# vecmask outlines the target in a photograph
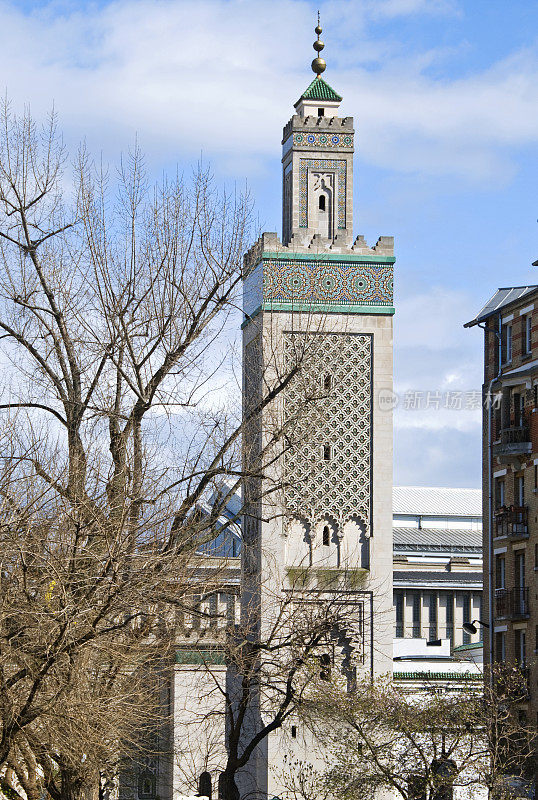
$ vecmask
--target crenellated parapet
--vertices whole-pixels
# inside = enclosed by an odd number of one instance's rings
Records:
[[[373,247],[369,247],[363,236],[358,236],[350,247],[314,234],[309,242],[294,235],[289,245],[282,245],[276,233],[264,233],[244,256],[244,300],[243,307],[246,319],[253,318],[260,310],[358,313],[381,314],[393,314],[393,283],[394,243],[393,237],[381,236]]]
[[[291,135],[295,135],[294,143],[298,146],[311,147],[316,144],[320,144],[325,147],[336,146],[352,147],[354,130],[352,117],[322,117],[293,115],[283,129],[282,145],[286,144]],[[315,136],[319,131],[318,138],[310,141],[299,138],[301,134],[311,134]],[[331,140],[333,136],[339,137],[336,141]],[[319,137],[325,137],[320,143]],[[352,137],[347,139],[344,137]]]
[[[394,260],[394,236],[380,236],[373,248],[368,245],[363,235],[358,235],[352,246],[340,245],[337,241],[333,241],[316,234],[308,240],[299,235],[293,235],[289,245],[283,245],[276,232],[264,232],[244,255],[243,275],[244,279],[249,272],[261,259],[263,252],[282,253],[286,257],[293,253],[313,255],[311,254],[327,253],[347,255],[351,254],[389,257]]]

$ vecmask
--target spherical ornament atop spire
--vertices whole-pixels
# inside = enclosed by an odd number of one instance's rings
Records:
[[[326,67],[326,63],[324,59],[318,57],[313,60],[311,65],[312,69],[318,76],[325,71]]]
[[[311,66],[314,73],[319,77],[320,74],[326,70],[326,63],[324,59],[319,56],[319,53],[323,50],[325,45],[319,38],[322,31],[320,24],[320,16],[318,10],[318,23],[315,29],[315,33],[317,34],[317,41],[313,45],[314,50],[318,53],[317,57],[312,62]]]

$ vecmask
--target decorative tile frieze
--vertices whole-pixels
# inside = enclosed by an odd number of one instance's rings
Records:
[[[307,132],[295,132],[293,135],[293,144],[298,147],[304,147],[322,149],[337,149],[352,150],[354,145],[354,139],[353,134],[346,133],[318,132]]]
[[[341,303],[371,304],[393,306],[393,265],[372,263],[320,262],[314,259],[307,261],[275,260],[263,261],[263,302],[297,302],[318,304]]]

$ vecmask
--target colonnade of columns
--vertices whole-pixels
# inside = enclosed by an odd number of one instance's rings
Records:
[[[395,638],[420,638],[428,640],[450,638],[455,646],[470,642],[470,637],[462,631],[462,623],[480,618],[481,600],[481,593],[473,590],[461,590],[396,588],[394,592],[394,601],[396,616]]]

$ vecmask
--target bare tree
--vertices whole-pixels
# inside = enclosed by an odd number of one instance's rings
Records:
[[[217,192],[207,171],[198,169],[188,182],[178,176],[150,185],[137,149],[111,174],[81,149],[71,167],[53,116],[41,131],[28,114],[18,117],[4,104],[0,148],[0,335],[3,373],[0,484],[0,764],[13,789],[32,795],[43,785],[55,800],[77,797],[89,780],[95,786],[100,769],[132,744],[144,694],[148,714],[157,713],[141,689],[156,649],[159,653],[158,669],[172,662],[174,630],[169,609],[188,607],[198,578],[196,548],[216,535],[218,517],[244,476],[240,455],[241,431],[285,388],[295,369],[273,376],[245,420],[228,408],[222,393],[231,375],[221,368],[231,346],[227,323],[236,310],[245,238],[249,231],[249,198]],[[198,512],[204,493],[220,485],[223,475],[231,480],[226,491],[220,489],[209,513]]]

